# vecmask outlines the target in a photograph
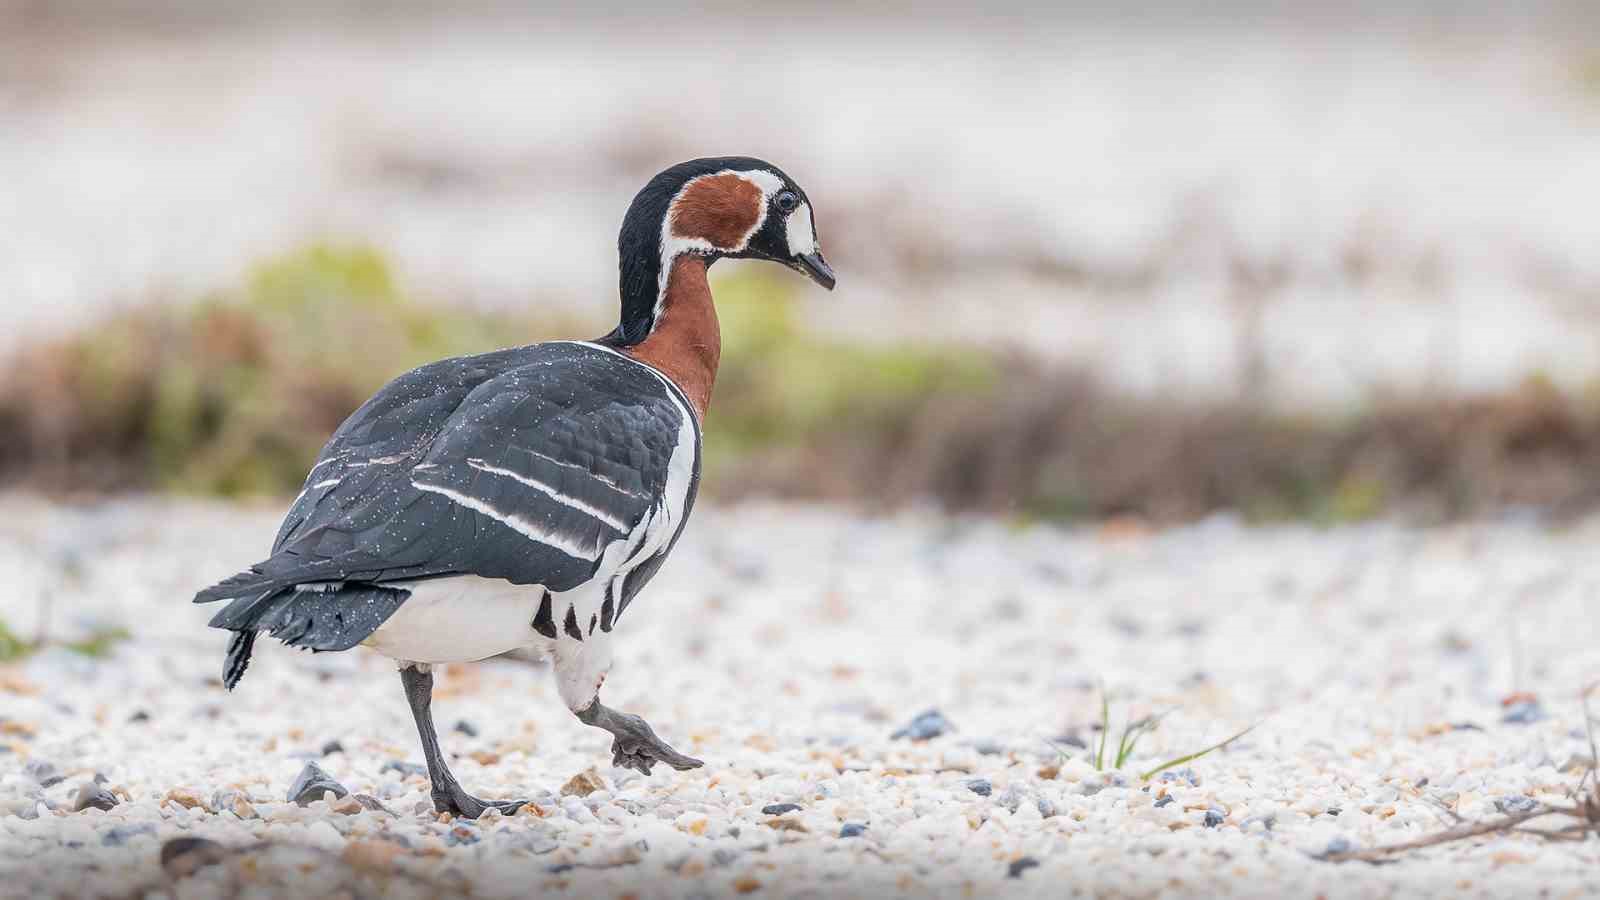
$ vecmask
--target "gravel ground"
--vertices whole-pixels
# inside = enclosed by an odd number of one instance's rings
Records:
[[[276,511],[136,500],[70,509],[12,496],[0,501],[0,568],[9,579],[0,608],[13,629],[75,638],[112,626],[133,633],[99,657],[57,646],[0,670],[0,895],[248,894],[669,896],[1108,895],[1573,897],[1600,890],[1600,841],[1561,845],[1505,835],[1428,850],[1386,866],[1320,861],[1318,853],[1410,840],[1450,824],[1563,799],[1589,763],[1579,690],[1600,677],[1598,520],[1554,532],[1524,520],[1420,532],[1389,524],[1334,529],[1248,529],[1224,518],[1153,535],[1124,522],[1070,531],[909,514],[883,520],[806,507],[703,508],[672,561],[630,615],[606,692],[611,705],[643,714],[670,742],[708,762],[704,770],[643,776],[609,768],[608,739],[566,713],[543,666],[508,658],[444,671],[434,707],[458,776],[479,795],[531,797],[519,816],[450,823],[432,814],[418,746],[391,662],[365,651],[311,656],[267,645],[233,696],[217,684],[224,637],[202,627],[208,612],[185,602],[194,589],[260,555]],[[1081,746],[1095,743],[1101,678],[1111,691],[1112,719],[1167,713],[1123,772],[1095,772]],[[294,780],[313,761],[352,796],[287,803]],[[1145,783],[1137,773],[1259,722],[1235,745]],[[208,847],[175,854],[182,836],[217,841],[222,864],[206,866]],[[72,810],[100,782],[105,809]]]

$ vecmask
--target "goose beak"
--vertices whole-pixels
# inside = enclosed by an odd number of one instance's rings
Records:
[[[797,257],[798,268],[805,273],[826,290],[832,290],[836,284],[836,276],[819,251],[801,255]]]

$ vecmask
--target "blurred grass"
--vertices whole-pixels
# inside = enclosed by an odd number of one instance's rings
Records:
[[[714,282],[723,329],[723,360],[707,425],[707,491],[725,500],[760,494],[887,506],[931,498],[952,509],[1003,513],[1019,522],[1128,515],[1169,522],[1232,509],[1249,518],[1344,522],[1399,510],[1435,520],[1525,505],[1570,513],[1594,506],[1600,462],[1600,394],[1566,395],[1539,378],[1505,394],[1481,396],[1380,395],[1342,414],[1286,414],[1242,401],[1192,402],[1120,395],[1081,372],[1048,368],[1018,356],[971,348],[841,340],[807,330],[792,280],[784,273],[749,266]],[[391,377],[430,360],[545,339],[589,336],[571,322],[430,306],[406,296],[380,254],[365,247],[318,245],[259,265],[232,291],[186,304],[151,305],[118,313],[74,334],[29,346],[0,367],[0,481],[50,490],[158,489],[229,497],[292,495],[332,429]]]

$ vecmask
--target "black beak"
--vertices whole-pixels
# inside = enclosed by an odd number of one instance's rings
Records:
[[[824,288],[831,291],[836,286],[836,276],[819,251],[797,257],[798,268],[806,273],[817,283]]]

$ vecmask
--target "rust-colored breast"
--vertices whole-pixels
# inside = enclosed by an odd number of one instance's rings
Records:
[[[741,249],[747,237],[759,222],[765,199],[763,192],[757,185],[735,174],[730,173],[699,178],[689,184],[674,202],[670,212],[672,235],[681,238],[701,238],[720,250],[733,251]]]
[[[720,358],[720,328],[708,283],[705,258],[683,254],[673,262],[661,312],[650,335],[643,341],[623,350],[629,355],[653,366],[671,379],[687,396],[702,423],[708,407]]]

